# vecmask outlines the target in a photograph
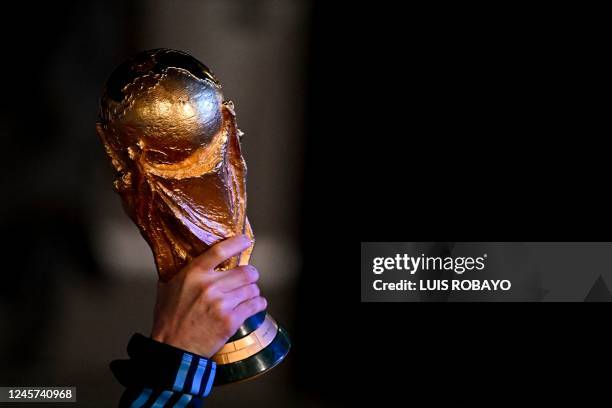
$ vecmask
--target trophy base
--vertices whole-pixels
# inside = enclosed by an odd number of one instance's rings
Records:
[[[274,321],[270,315],[266,314],[260,325],[247,334],[233,341],[234,337],[216,354],[212,358],[217,364],[214,386],[245,381],[259,376],[279,364],[289,352],[291,344],[286,331]]]

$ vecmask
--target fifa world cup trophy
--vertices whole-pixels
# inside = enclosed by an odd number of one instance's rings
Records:
[[[114,185],[130,218],[134,221],[153,252],[159,277],[163,281],[169,281],[192,259],[219,241],[238,234],[253,235],[246,213],[246,165],[241,153],[240,139],[242,132],[237,128],[233,102],[224,101],[219,82],[205,65],[186,53],[165,49],[144,51],[119,65],[109,77],[101,99],[97,130],[116,173]],[[277,365],[289,352],[290,342],[285,331],[264,311],[247,319],[239,329],[213,358],[217,365],[215,384],[235,382],[251,378]],[[220,271],[248,263],[253,246],[219,266]]]

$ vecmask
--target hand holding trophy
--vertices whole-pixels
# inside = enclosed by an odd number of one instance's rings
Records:
[[[118,66],[108,80],[101,100],[97,130],[116,173],[114,187],[121,197],[126,211],[152,249],[160,281],[168,283],[195,259],[214,245],[228,238],[243,235],[251,239],[240,252],[222,261],[213,268],[220,273],[248,264],[253,246],[253,233],[246,215],[246,165],[240,150],[241,131],[237,128],[233,103],[223,99],[220,84],[207,67],[189,55],[175,50],[157,49],[142,52]],[[290,341],[285,331],[263,310],[246,319],[237,331],[212,358],[218,364],[215,385],[240,381],[262,373],[280,363],[289,351]]]

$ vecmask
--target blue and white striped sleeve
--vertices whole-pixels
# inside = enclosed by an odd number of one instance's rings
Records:
[[[215,377],[216,365],[213,361],[198,355],[155,341],[140,334],[134,334],[130,340],[128,347],[129,360],[116,360],[111,363],[111,369],[119,382],[126,387],[119,403],[119,408],[128,407],[136,408],[147,407],[203,407],[203,401],[210,393]]]

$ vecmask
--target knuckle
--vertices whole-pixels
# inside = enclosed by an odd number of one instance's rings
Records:
[[[246,306],[247,312],[250,315],[254,314],[257,309],[258,302],[257,298],[254,298],[249,301],[248,302]]]
[[[203,265],[202,258],[198,257],[199,258],[192,259],[188,265],[185,267],[189,270],[187,276],[193,275],[195,273],[202,272],[206,269]]]
[[[225,310],[224,303],[222,299],[217,299],[219,300],[216,300],[211,303],[211,307],[212,313],[216,316],[221,319],[224,319],[226,315]]]
[[[215,290],[215,286],[209,283],[202,283],[201,286],[201,296],[206,300],[210,300],[214,298]]]
[[[217,258],[224,259],[226,259],[226,251],[220,246],[213,246],[211,250],[213,256]]]
[[[251,284],[249,287],[249,293],[250,297],[254,297],[259,296],[260,292],[260,291],[259,287],[255,284]]]
[[[259,275],[259,273],[256,268],[248,264],[245,268],[245,278],[250,282],[254,282],[258,279]]]
[[[265,298],[261,297],[258,299],[260,299],[258,307],[258,311],[261,310],[265,310],[267,306],[267,300]]]
[[[249,315],[252,315],[256,313],[259,309],[259,303],[256,301],[252,302],[251,302],[248,309],[249,309]]]
[[[244,267],[240,267],[240,269],[238,269],[236,273],[238,278],[241,282],[248,282],[249,280],[249,273],[248,268]]]
[[[198,266],[192,266],[187,274],[185,275],[184,282],[187,286],[195,286],[200,285],[204,282],[201,278],[200,269]]]
[[[202,275],[197,273],[190,273],[185,277],[184,281],[184,285],[186,288],[200,290],[200,293],[207,285],[204,279],[202,279]]]

